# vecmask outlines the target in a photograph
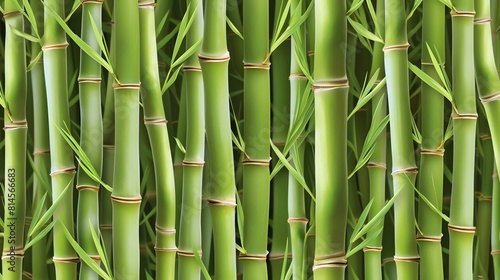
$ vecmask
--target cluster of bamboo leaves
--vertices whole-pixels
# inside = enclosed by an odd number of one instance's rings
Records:
[[[500,162],[500,80],[497,68],[500,64],[500,4],[495,0],[157,0],[3,0],[0,5],[3,19],[0,29],[0,102],[5,130],[1,131],[0,157],[3,206],[0,210],[3,246],[1,279],[429,279],[500,279],[500,184],[496,167]]]

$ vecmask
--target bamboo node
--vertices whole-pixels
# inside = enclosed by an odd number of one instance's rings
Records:
[[[13,256],[16,258],[23,258],[25,253],[24,248],[16,248],[12,251],[13,250],[3,251],[2,254],[2,259],[11,258],[9,257]]]
[[[383,248],[383,247],[367,246],[363,248],[363,252],[381,252]]]
[[[374,82],[374,86],[380,85],[379,84],[383,81],[378,79]]]
[[[382,261],[382,266],[388,263],[393,262],[394,262],[394,258],[392,257],[387,257],[389,258],[384,258]]]
[[[164,248],[160,248],[155,246],[154,248],[155,252],[177,252],[178,250],[178,248],[176,247]]]
[[[98,255],[89,255],[89,257],[93,260],[97,262],[100,262],[101,261],[101,257]]]
[[[15,16],[20,15],[22,14],[20,12],[16,10],[17,11],[13,11],[4,13],[3,17],[6,18]]]
[[[457,113],[451,115],[452,119],[457,120],[461,119],[476,120],[478,117],[478,115],[474,113],[465,113],[463,114]]]
[[[139,1],[138,6],[140,8],[153,8],[153,10],[156,6],[156,3],[153,1],[154,2]]]
[[[285,141],[273,141],[272,143],[277,147],[284,147],[286,143]]]
[[[114,150],[115,149],[115,145],[103,145],[103,148],[106,149]]]
[[[203,167],[205,163],[205,161],[200,161],[198,162],[194,161],[190,161],[184,160],[182,163],[183,166],[201,167]]]
[[[73,166],[69,166],[71,167],[62,168],[58,170],[52,171],[50,174],[50,176],[53,176],[61,174],[72,174],[76,173],[76,168]]]
[[[60,49],[66,49],[69,45],[68,41],[63,43],[58,44],[46,45],[41,47],[42,51],[46,51]]]
[[[387,167],[386,164],[382,163],[374,162],[368,162],[366,165],[367,168],[378,168],[385,169],[386,171]]]
[[[101,229],[106,230],[110,230],[114,227],[110,224],[102,224],[98,227]]]
[[[101,4],[105,1],[103,0],[81,0],[81,3],[84,4],[88,3],[89,4]]]
[[[33,156],[45,154],[50,154],[50,150],[35,150],[32,154]]]
[[[397,262],[419,262],[420,258],[420,256],[412,256],[406,257],[394,256],[394,261]]]
[[[189,257],[195,257],[194,251],[187,251],[179,249],[177,250],[177,254],[178,256]],[[199,250],[198,253],[199,256],[202,256],[202,250]]]
[[[480,139],[484,141],[485,140],[489,140],[491,139],[491,135],[484,133],[480,133]]]
[[[291,223],[304,223],[306,224],[310,221],[306,218],[288,218],[287,222],[290,224]]]
[[[269,253],[267,250],[265,254],[245,254],[241,253],[239,256],[239,260],[250,260],[261,261],[265,261],[267,258],[267,256]]]
[[[101,78],[78,78],[78,83],[80,84],[85,83],[89,83],[100,84],[102,80]]]
[[[24,271],[23,270],[22,275],[29,279],[33,279],[33,275],[29,272],[28,271]]]
[[[175,235],[176,233],[176,229],[174,228],[164,228],[156,224],[155,225],[156,232],[168,235]]]
[[[480,19],[475,19],[474,22],[474,24],[478,25],[481,24],[488,24],[492,22],[492,19],[490,18],[478,18]]]
[[[298,74],[290,74],[289,76],[289,80],[300,79],[307,79],[307,78],[304,74],[300,73]]]
[[[455,225],[448,225],[448,227],[449,231],[453,231],[457,232],[473,234],[475,233],[476,227],[461,226]]]
[[[492,178],[498,178],[498,174],[499,173],[495,172],[492,174]]]
[[[147,125],[165,125],[169,122],[164,118],[144,118],[144,124]]]
[[[443,149],[435,149],[437,150],[429,149],[421,149],[420,151],[421,155],[434,155],[443,157],[444,155],[445,150]]]
[[[136,89],[140,89],[140,83],[134,83],[126,84],[116,83],[112,85],[115,90],[123,90],[127,89],[129,90]]]
[[[307,56],[314,56],[315,55],[315,51],[307,51]]]
[[[492,201],[492,196],[488,196],[481,194],[480,194],[478,198],[478,201]]]
[[[271,159],[272,158],[266,159],[254,159],[246,158],[242,161],[242,165],[246,165],[263,166],[269,166]]]
[[[78,257],[53,257],[52,259],[55,264],[57,262],[62,263],[77,263],[81,261],[82,260]]]
[[[383,48],[383,52],[387,52],[397,50],[405,50],[409,48],[410,46],[409,42],[404,44],[397,45],[387,46]]]
[[[166,66],[166,63],[162,62],[158,62],[158,67],[161,68],[166,68],[167,64]]]
[[[77,191],[86,191],[86,190],[88,191],[99,192],[99,186],[87,185],[77,185],[76,188]]]
[[[500,254],[500,250],[493,250],[489,253],[493,256],[494,255],[499,255]]]
[[[316,81],[312,88],[315,93],[318,92],[340,88],[347,88],[349,87],[349,83],[347,79],[340,79],[338,80],[320,81]]]
[[[257,69],[266,70],[270,70],[271,63],[267,62],[261,63],[251,63],[243,62],[244,66],[244,69]]]
[[[221,206],[232,207],[236,207],[237,205],[234,200],[221,200],[217,199],[207,198],[207,203],[208,201],[209,206]]]
[[[493,94],[485,97],[481,97],[479,98],[482,103],[486,103],[495,101],[500,100],[500,92],[497,92]]]
[[[184,66],[183,69],[184,72],[191,71],[201,72],[202,71],[201,67],[193,66]]]
[[[346,259],[344,254],[340,255],[333,255],[318,257],[314,259],[314,262],[312,270],[313,270],[330,267],[346,267],[347,265],[347,259]]]
[[[418,167],[414,166],[410,167],[407,167],[395,170],[392,171],[391,175],[406,174],[413,174],[418,173]]]
[[[420,234],[416,237],[416,241],[419,242],[431,242],[440,243],[443,235],[442,233],[440,236],[430,236],[420,235]]]
[[[276,254],[276,253],[274,254],[272,253],[268,255],[268,257],[270,261],[276,260],[280,260],[285,258],[285,256],[286,256],[288,260],[288,258],[292,258],[292,254],[290,253],[286,255],[285,254],[281,253],[282,254]]]
[[[450,12],[451,17],[474,17],[476,13],[474,12],[476,11],[457,11],[455,10]]]
[[[21,120],[19,121],[14,121],[6,122],[4,127],[4,131],[27,128],[28,126],[28,124],[26,120]]]
[[[139,203],[140,204],[142,200],[142,198],[141,196],[137,197],[121,197],[113,195],[111,195],[111,200],[114,202],[131,204],[135,204]]]
[[[230,57],[229,52],[227,52],[221,56],[217,57],[213,57],[201,54],[198,55],[199,61],[202,62],[208,63],[212,62],[220,62],[229,61],[230,59]]]

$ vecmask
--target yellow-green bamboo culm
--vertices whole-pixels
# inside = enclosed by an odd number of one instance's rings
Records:
[[[99,64],[82,50],[80,54],[80,69],[78,81],[80,93],[80,146],[90,160],[90,162],[100,177],[102,171],[103,153],[103,129],[101,107],[101,65]],[[90,227],[97,231],[99,224],[99,183],[93,179],[79,166],[77,176],[77,181],[76,188],[79,192],[77,222],[77,239],[80,245],[95,261],[100,262],[100,257],[95,246]],[[100,48],[93,30],[92,21],[98,30],[101,30],[102,20],[102,1],[83,2],[82,17],[82,23],[81,38],[95,51],[100,54]],[[80,278],[85,279],[98,279],[99,275],[86,264],[82,263],[80,267]]]
[[[181,215],[179,232],[178,269],[178,275],[179,279],[200,279],[201,273],[200,266],[195,257],[195,252],[202,256],[202,230],[201,226],[202,210],[202,195],[205,148],[205,115],[203,82],[203,78],[198,58],[199,49],[184,63],[184,78],[186,81],[185,97],[186,101],[186,120],[187,124],[186,133],[186,152],[183,164],[183,178]],[[189,8],[188,13],[193,16],[193,22],[186,36],[187,50],[202,39],[203,33],[203,6],[201,0],[186,0],[187,4]]]
[[[26,156],[28,127],[26,116],[27,85],[25,39],[15,34],[13,29],[24,31],[24,21],[23,16],[12,2],[7,1],[4,6],[5,10],[4,16],[6,28],[5,33],[5,101],[7,106],[4,111],[5,149],[4,197],[4,209],[2,267],[2,275],[4,279],[22,279],[24,250],[24,234],[26,210]],[[23,7],[22,2],[16,0],[17,4]]]
[[[269,172],[270,154],[270,147],[269,143],[270,135],[270,64],[268,60],[269,46],[269,0],[264,0],[243,1],[244,62],[244,116],[245,122],[244,129],[245,157],[243,161],[243,211],[244,215],[243,236],[243,245],[246,252],[239,256],[243,269],[243,276],[244,280],[257,279],[267,279],[267,240],[270,192],[270,176]]]
[[[114,278],[119,279],[139,279],[140,272],[139,225],[140,206],[142,199],[140,193],[139,140],[139,112],[140,60],[139,25],[138,0],[121,0],[114,2],[114,30],[116,38],[116,43],[114,48],[115,56],[115,73],[117,80],[114,85],[115,125],[115,157],[114,182],[112,196],[113,219],[112,223],[113,233],[113,244]]]
[[[74,232],[73,205],[73,183],[75,172],[73,153],[63,136],[60,130],[70,126],[70,119],[68,99],[67,70],[67,53],[66,49],[68,45],[65,32],[56,20],[55,15],[64,18],[65,12],[64,1],[50,0],[45,2],[44,43],[42,47],[43,53],[48,111],[50,146],[52,190],[52,197],[55,202],[64,191],[64,196],[53,215],[53,220],[57,221],[53,228],[54,252],[53,260],[57,279],[77,279],[77,264],[79,258],[63,232],[67,230],[72,236]]]
[[[415,217],[414,196],[414,187],[417,171],[415,160],[412,136],[411,112],[409,98],[408,63],[408,46],[406,25],[405,0],[385,0],[385,32],[384,63],[386,75],[390,121],[392,164],[393,195],[399,195],[394,204],[395,248],[395,259],[398,278],[407,280],[418,279],[418,264],[419,258],[417,249],[415,228],[414,221]]]
[[[219,1],[215,0],[207,0],[205,4],[204,37],[199,57],[203,76],[205,98],[206,137],[208,153],[210,157],[211,178],[212,183],[205,192],[210,195],[207,200],[211,209],[212,216],[215,270],[215,278],[224,280],[236,279],[235,217],[236,195],[235,183],[229,104],[228,69],[229,53],[227,49],[226,38],[226,0]]]
[[[315,213],[316,225],[315,259],[313,270],[315,279],[344,279],[345,269],[347,265],[345,247],[348,205],[347,172],[347,121],[348,91],[349,87],[346,75],[346,59],[345,55],[347,36],[346,1],[336,1],[316,0],[315,4],[315,44],[314,67],[315,121],[315,150],[320,152],[315,153],[316,179],[316,209]],[[336,27],[336,32],[328,32],[332,26]],[[331,223],[332,219],[336,220],[335,224]],[[337,67],[331,67],[334,63]]]
[[[442,211],[443,190],[444,150],[444,99],[442,95],[424,82],[422,82],[421,107],[422,135],[419,182],[419,189],[422,195],[427,198],[438,211]],[[432,209],[421,199],[418,205],[418,223],[420,227],[420,234],[416,237],[420,250],[420,277],[424,279],[439,279],[444,278],[441,242],[442,230],[442,217]],[[422,70],[436,81],[440,80],[432,62],[429,47],[436,57],[445,58],[445,20],[444,5],[436,0],[425,0],[423,4],[424,8],[423,17]]]

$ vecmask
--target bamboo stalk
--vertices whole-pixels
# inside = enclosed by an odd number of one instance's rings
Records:
[[[415,212],[414,207],[414,186],[417,170],[415,163],[412,135],[411,114],[409,98],[408,64],[408,46],[406,28],[405,1],[399,0],[385,0],[385,32],[384,63],[386,71],[387,87],[389,105],[392,159],[392,171],[394,195],[400,194],[394,204],[395,236],[395,254],[394,259],[396,263],[398,279],[418,279],[418,256],[414,223]]]
[[[493,260],[494,275],[495,279],[498,279],[500,275],[500,223],[500,219],[499,215],[500,211],[500,182],[498,176],[497,170],[495,165],[493,176],[492,175],[493,181],[492,206],[492,212],[491,235],[491,253]]]
[[[57,199],[66,188],[71,188],[64,194],[67,198],[62,200],[54,214],[52,219],[62,222],[54,225],[53,232],[54,262],[57,279],[76,279],[76,263],[79,259],[76,253],[64,234],[64,226],[72,236],[74,231],[73,210],[73,182],[75,171],[73,160],[73,152],[61,134],[59,130],[70,125],[67,78],[67,54],[66,49],[68,45],[65,33],[49,10],[54,11],[59,17],[64,17],[64,2],[53,0],[45,1],[44,45],[42,47],[44,58],[44,66],[48,109],[51,164],[52,192],[53,202]]]
[[[179,249],[178,253],[179,257],[179,279],[199,279],[201,272],[200,267],[195,257],[194,252],[201,252],[202,248],[202,230],[201,226],[202,210],[202,199],[203,177],[205,145],[205,120],[203,83],[203,79],[200,66],[198,59],[198,50],[184,63],[184,77],[186,80],[186,104],[189,104],[186,109],[187,120],[186,143],[186,154],[183,163],[183,175],[182,204],[179,235]],[[186,36],[186,47],[188,48],[197,43],[203,37],[203,8],[202,1],[198,0],[188,0],[188,14],[193,14],[194,21]]]
[[[141,201],[140,190],[139,147],[139,102],[140,63],[139,40],[139,14],[137,0],[114,1],[114,17],[116,37],[115,54],[116,61],[115,65],[117,80],[114,86],[115,103],[115,159],[114,182],[112,195],[113,221],[113,239],[114,275],[116,279],[139,279],[140,272],[139,245],[139,210]]]
[[[316,234],[315,261],[313,269],[315,279],[344,279],[344,272],[346,267],[345,250],[345,240],[347,221],[347,122],[348,81],[346,75],[346,59],[345,55],[347,36],[346,1],[328,1],[320,0],[315,2],[315,45],[314,76],[315,108],[315,151],[322,151],[315,154],[316,176]],[[332,26],[336,27],[337,32],[333,33],[329,31]],[[336,221],[335,225],[329,222],[334,216]],[[337,67],[331,67],[332,63],[336,63]]]
[[[101,104],[101,67],[94,59],[90,57],[82,50],[80,54],[80,71],[78,81],[80,89],[80,117],[81,123],[80,146],[89,158],[92,165],[100,176],[102,171],[103,135],[102,113],[100,108]],[[79,192],[77,223],[77,235],[78,241],[82,248],[86,252],[99,263],[100,258],[96,249],[91,232],[88,227],[97,229],[99,225],[99,203],[98,198],[99,186],[98,182],[90,178],[80,166],[77,175],[77,184],[76,188]],[[93,2],[83,2],[82,21],[82,39],[98,53],[100,53],[100,48],[95,36],[92,24],[93,21],[98,30],[101,30],[102,20],[102,1],[97,1]],[[80,270],[80,278],[87,279],[97,279],[99,275],[86,264],[82,263]]]
[[[7,106],[4,112],[5,150],[4,181],[4,221],[3,226],[4,230],[2,260],[2,274],[5,279],[22,279],[24,250],[24,233],[26,213],[26,155],[28,126],[26,118],[27,86],[25,40],[14,33],[14,29],[24,32],[24,22],[23,15],[17,11],[13,2],[5,2],[5,69],[5,102]],[[24,7],[22,2],[16,1],[19,6]]]

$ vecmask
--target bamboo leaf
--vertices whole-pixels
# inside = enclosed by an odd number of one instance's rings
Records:
[[[71,17],[74,13],[81,5],[82,4],[81,0],[75,0],[72,7],[65,20],[65,22],[68,22]]]
[[[102,277],[107,280],[112,280],[112,277],[105,272],[84,250],[80,246],[75,240],[72,236],[72,235],[61,221],[58,220],[59,225],[61,228],[66,238],[70,243],[80,258],[94,271]]]
[[[451,1],[452,0],[439,0],[439,2],[440,2],[449,8],[453,10],[456,10],[453,5]]]
[[[423,143],[422,142],[422,136],[420,132],[414,119],[415,118],[411,118],[412,122],[412,134],[413,140],[419,144]]]
[[[286,4],[282,11],[280,10],[277,17],[278,18],[277,25],[275,25],[275,26],[271,42],[275,42],[276,41],[284,26],[290,10],[291,4],[292,1],[284,1],[281,3],[286,3]]]
[[[156,28],[156,37],[158,37],[163,29],[170,13],[170,10],[168,10],[165,15],[164,15]]]
[[[362,92],[358,101],[356,105],[348,117],[348,120],[358,111],[372,99],[386,84],[386,80],[384,77],[373,89],[366,94],[363,94],[364,90],[362,90]],[[372,78],[377,77],[378,71],[372,76]],[[367,88],[369,87],[364,87]]]
[[[375,32],[379,38],[383,38],[381,31],[380,25],[381,25],[377,16],[371,0],[367,1],[366,1],[369,13],[375,28]]]
[[[438,55],[438,57],[436,57],[437,51],[436,54],[435,54],[427,43],[426,42],[426,46],[434,68],[442,83],[445,87],[447,91],[451,93],[451,87],[442,63],[442,62]]]
[[[351,6],[347,12],[346,15],[348,17],[360,8],[364,1],[365,0],[354,0],[351,5]],[[370,1],[372,0],[368,0]]]
[[[238,231],[242,246],[240,251],[244,254],[246,254],[246,250],[244,248],[244,218],[243,205],[239,196],[238,190],[235,187],[235,195],[237,204],[236,208]]]
[[[186,152],[186,151],[183,145],[180,140],[176,137],[174,137],[175,141],[177,145],[177,146],[182,153],[185,154]]]
[[[162,93],[165,93],[170,86],[175,82],[179,73],[182,68],[181,67],[177,67],[174,71],[172,75],[171,72],[171,68],[169,71],[165,80],[164,84],[162,88]]]
[[[200,39],[194,44],[176,60],[172,63],[171,68],[174,68],[185,62],[189,57],[198,51],[202,43],[202,39]]]
[[[99,46],[101,52],[109,63],[111,66],[111,61],[108,48],[107,47],[106,42],[107,41],[103,40],[103,35],[101,30],[102,28],[100,27],[98,28],[93,18],[92,17],[90,11],[88,15],[91,23],[93,33],[96,40]]]
[[[32,246],[39,241],[49,233],[52,229],[55,223],[55,221],[53,221],[49,224],[42,230],[32,239],[25,245],[24,249],[25,251],[29,249]]]
[[[39,43],[40,41],[40,39],[33,36],[27,33],[23,32],[16,28],[12,26],[9,26],[9,27],[15,35],[16,35],[27,40],[35,43]]]
[[[40,50],[37,55],[32,59],[27,67],[27,72],[31,71],[34,67],[39,61],[41,58],[43,54],[42,50],[41,52]]]
[[[173,30],[160,40],[157,44],[157,49],[159,50],[163,48],[177,33],[180,27],[179,25],[176,25]]]
[[[279,275],[281,275],[280,279],[283,280],[286,275],[287,260],[288,256],[289,244],[289,239],[287,238],[285,247],[284,258],[282,265],[281,274]]]
[[[367,246],[369,244],[382,233],[383,229],[384,228],[379,228],[375,233],[371,234],[364,240],[354,248],[350,250],[348,250],[345,257],[348,258]]]
[[[101,243],[102,241],[99,237],[103,238],[100,234],[98,235],[93,226],[90,220],[89,221],[89,225],[91,232],[92,238],[97,251],[105,268],[108,275],[112,276],[112,272],[109,261],[108,256],[106,255],[106,251],[103,248]]]
[[[41,38],[40,37],[38,30],[38,27],[35,15],[28,0],[23,0],[23,4],[26,10],[28,18],[29,23],[31,24],[31,28],[32,32],[34,32],[37,38]]]
[[[292,20],[296,17],[293,16],[300,11],[298,10],[297,10],[292,14],[291,19],[290,25],[286,28],[284,32],[274,40],[271,41],[269,55],[273,53],[276,48],[278,47],[289,37],[304,23],[314,6],[314,1],[311,1],[310,5],[308,7],[304,13],[304,14],[300,15],[297,20]]]
[[[371,207],[373,203],[373,198],[366,206],[363,210],[359,217],[358,221],[353,229],[350,240],[350,244],[354,243],[355,240],[353,240],[355,236],[359,233],[366,220],[367,219],[370,212]]]
[[[232,31],[239,37],[243,40],[244,39],[242,34],[232,22],[229,18],[229,17],[226,16],[226,21],[228,25],[231,30]]]
[[[410,182],[410,183],[418,195],[430,209],[437,214],[444,220],[447,222],[449,222],[449,217],[440,211],[423,195],[414,184]],[[404,175],[409,179],[407,176],[407,174]]]
[[[422,0],[415,0],[412,8],[406,19],[407,21],[412,17],[414,13],[420,5],[422,2]]]
[[[358,34],[363,37],[370,40],[384,44],[384,41],[379,37],[371,32],[365,27],[359,23],[357,22],[356,22],[349,17],[347,17],[348,20],[351,25]]]
[[[193,253],[195,258],[199,265],[205,280],[211,280],[211,279],[210,275],[201,258],[199,254],[196,250],[193,250]]]
[[[442,86],[436,81],[424,72],[421,69],[414,65],[410,62],[408,62],[409,67],[412,72],[416,75],[423,81],[431,87],[442,95],[451,102],[453,102],[452,96],[450,92],[449,92]]]

